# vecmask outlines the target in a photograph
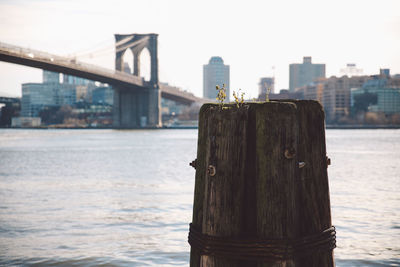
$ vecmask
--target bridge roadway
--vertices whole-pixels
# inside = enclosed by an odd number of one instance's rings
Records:
[[[126,88],[130,90],[145,90],[150,86],[143,78],[119,71],[100,67],[90,64],[80,62],[70,58],[59,56],[36,50],[21,47],[0,42],[0,61],[18,64],[66,74],[101,82],[120,88]],[[161,97],[172,100],[179,103],[189,105],[195,102],[202,103],[206,102],[203,98],[199,98],[190,93],[180,90],[179,88],[160,83],[159,85],[161,93]]]

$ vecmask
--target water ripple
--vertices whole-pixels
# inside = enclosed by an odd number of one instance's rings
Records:
[[[191,220],[194,183],[194,171],[188,164],[196,157],[197,139],[197,130],[121,131],[103,130],[0,130],[0,265],[13,266],[188,266],[190,249],[187,240],[188,224]],[[337,227],[337,248],[335,252],[336,263],[339,267],[362,266],[400,266],[400,194],[400,130],[346,130],[327,130],[327,152],[332,161],[329,172],[333,224]]]

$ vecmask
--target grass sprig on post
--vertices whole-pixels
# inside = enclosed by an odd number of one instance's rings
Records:
[[[216,85],[216,89],[218,92],[216,99],[216,100],[220,102],[219,103],[221,107],[221,109],[224,109],[224,102],[226,98],[226,86],[224,83],[222,87],[221,87],[218,85]]]
[[[239,89],[237,93],[234,91],[233,90],[233,95],[235,99],[235,101],[237,108],[238,108],[243,105],[244,101],[244,94],[245,94],[244,92],[240,93],[241,89]],[[240,99],[239,97],[240,94]]]

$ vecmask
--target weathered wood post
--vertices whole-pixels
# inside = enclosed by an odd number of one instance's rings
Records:
[[[239,107],[227,104],[223,110],[218,104],[205,104],[201,109],[199,119],[198,148],[195,164],[196,172],[193,218],[189,234],[189,242],[191,247],[190,267],[209,267],[248,266],[323,267],[334,266],[332,249],[335,245],[335,232],[331,224],[324,127],[324,115],[321,105],[314,101],[273,101],[264,103],[246,103]]]

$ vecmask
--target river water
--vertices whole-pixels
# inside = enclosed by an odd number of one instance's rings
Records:
[[[188,266],[190,248],[187,242],[188,224],[191,220],[194,183],[194,170],[187,164],[196,157],[197,143],[197,130],[139,130],[129,131],[107,130],[12,130],[0,130],[0,266]],[[400,266],[400,130],[327,130],[327,150],[333,164],[328,168],[329,175],[333,223],[337,229],[337,247],[335,251],[336,266],[342,267],[357,266]]]

